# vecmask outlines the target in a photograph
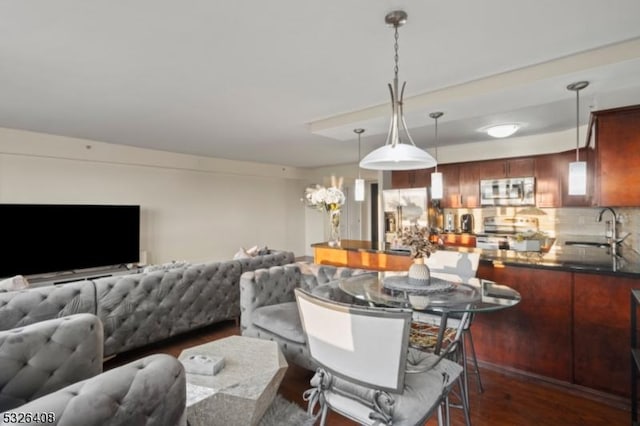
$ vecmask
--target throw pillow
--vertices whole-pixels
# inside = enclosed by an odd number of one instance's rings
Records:
[[[247,252],[244,248],[240,248],[238,252],[233,256],[233,259],[236,260],[248,258],[249,258],[253,257],[247,253]]]
[[[28,288],[29,284],[27,280],[21,275],[18,275],[13,277],[5,279],[0,282],[0,290],[11,291],[20,290]]]

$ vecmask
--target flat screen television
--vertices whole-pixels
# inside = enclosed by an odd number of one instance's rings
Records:
[[[8,277],[16,275],[32,275],[119,265],[138,262],[139,256],[140,206],[132,205],[104,205],[0,204],[0,236],[3,247],[0,259],[0,277]]]

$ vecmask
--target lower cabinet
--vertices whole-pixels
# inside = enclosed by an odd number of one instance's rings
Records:
[[[482,261],[478,271],[478,276],[512,287],[521,293],[522,301],[514,307],[499,311],[475,314],[472,329],[477,356],[479,360],[536,374],[620,396],[628,397],[630,393],[630,365],[629,352],[630,318],[629,301],[631,288],[640,288],[640,279],[609,275],[578,273],[521,267],[495,267],[490,263]]]
[[[498,268],[489,263],[481,263],[477,276],[510,286],[521,293],[522,301],[514,307],[498,311],[475,314],[472,330],[476,352],[478,359],[503,366],[514,368],[568,382],[572,381],[572,354],[571,341],[572,325],[571,312],[572,288],[570,272],[552,271],[542,269],[511,267]]]
[[[574,333],[574,360],[575,383],[614,394],[626,396],[630,395],[630,377],[631,373],[629,356],[630,320],[629,302],[631,289],[640,287],[640,280],[622,277],[575,273],[574,278],[575,288],[574,317],[575,328]]]

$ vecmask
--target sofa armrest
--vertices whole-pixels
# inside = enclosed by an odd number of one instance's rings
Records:
[[[152,355],[106,372],[92,378],[69,386],[12,410],[15,413],[53,413],[58,426],[87,425],[85,426],[126,426],[130,425],[143,426],[173,426],[186,424],[186,382],[184,369],[177,359],[167,354]]]
[[[79,314],[41,322],[0,333],[0,412],[11,409],[76,382],[98,374],[102,371],[103,347],[103,329],[100,320],[93,314]]]
[[[299,266],[295,264],[290,264],[282,266],[275,266],[268,269],[260,269],[243,273],[240,279],[240,297],[241,319],[241,328],[244,329],[252,325],[252,314],[259,307],[276,304],[295,301],[294,289],[300,286],[301,280],[301,274]]]

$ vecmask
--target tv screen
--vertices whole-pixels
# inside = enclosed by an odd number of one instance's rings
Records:
[[[30,275],[134,263],[139,261],[140,206],[130,205],[57,205],[35,204],[0,204],[0,226],[2,230],[3,255],[0,259],[0,277],[8,277],[16,275]]]

